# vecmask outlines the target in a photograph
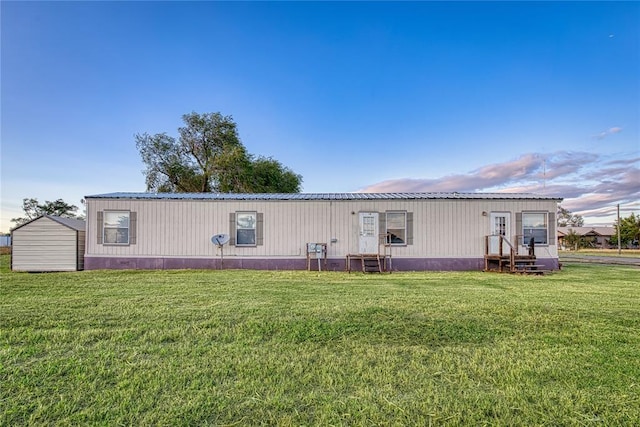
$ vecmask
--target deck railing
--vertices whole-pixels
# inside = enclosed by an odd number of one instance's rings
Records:
[[[510,272],[514,272],[516,264],[515,259],[518,252],[517,247],[512,244],[509,239],[504,236],[500,235],[491,235],[489,236],[485,236],[485,258],[489,255],[497,255],[501,258],[505,257],[505,252],[508,246],[509,254],[508,252],[509,260],[509,268]],[[491,245],[489,240],[492,238],[498,238],[498,253],[489,253]],[[500,260],[499,265],[500,271],[502,265]],[[519,236],[515,236],[517,242],[518,237]]]
[[[391,233],[387,233],[379,236],[379,253],[382,257],[383,261],[383,265],[384,271],[391,273],[392,269],[392,252],[391,237]],[[382,253],[380,254],[380,247],[382,247]]]

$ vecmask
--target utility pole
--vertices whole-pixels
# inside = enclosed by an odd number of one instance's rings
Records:
[[[618,255],[621,255],[621,233],[620,214],[620,204],[617,204],[617,227],[618,247]]]

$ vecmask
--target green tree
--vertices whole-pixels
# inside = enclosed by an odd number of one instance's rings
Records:
[[[575,214],[559,205],[557,213],[557,225],[563,227],[571,226],[576,227],[580,227],[584,225],[584,220],[581,215]]]
[[[78,218],[77,211],[79,207],[66,203],[63,199],[58,199],[54,201],[46,201],[41,205],[36,198],[24,198],[22,208],[25,215],[24,217],[10,219],[18,226],[19,226],[40,216],[45,214],[70,218]]]
[[[250,182],[251,192],[260,193],[295,193],[300,191],[300,186],[301,178],[290,169],[273,158],[259,157],[252,161],[251,168],[251,178]]]
[[[566,247],[573,250],[573,249],[577,249],[581,247],[581,236],[574,231],[575,230],[570,229],[568,233],[565,235],[564,240]]]
[[[300,192],[302,177],[272,158],[256,157],[248,153],[238,136],[237,127],[231,116],[224,116],[219,113],[211,113],[199,114],[194,112],[183,116],[184,125],[178,129],[179,137],[176,139],[164,133],[153,135],[145,133],[135,135],[137,148],[146,167],[145,173],[147,191],[166,192],[233,192],[244,193],[267,192]]]
[[[596,248],[596,237],[588,236],[581,236],[577,234],[574,230],[570,230],[565,239],[566,245],[571,249],[592,248]]]
[[[637,246],[640,241],[640,215],[635,215],[633,212],[630,216],[620,219],[620,226],[617,220],[614,225],[616,232],[609,241],[613,245],[617,245],[618,241],[618,231],[620,234],[620,242],[623,247],[633,246]]]

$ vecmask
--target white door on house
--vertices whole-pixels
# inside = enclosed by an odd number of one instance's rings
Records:
[[[512,243],[510,235],[511,228],[510,225],[510,213],[504,212],[491,212],[490,217],[491,236],[489,239],[489,250],[490,254],[499,254],[499,236],[503,236]],[[503,246],[503,253],[508,252],[508,246]]]
[[[378,212],[359,212],[359,254],[378,254]]]

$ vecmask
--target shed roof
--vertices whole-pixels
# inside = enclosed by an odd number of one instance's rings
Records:
[[[86,227],[86,224],[84,220],[73,218],[68,218],[45,214],[31,220],[12,229],[14,231],[27,225],[42,218],[47,218],[56,222],[66,227],[79,231],[85,231]]]
[[[56,216],[49,215],[45,215],[46,217],[51,219],[61,224],[73,229],[80,231],[84,231],[86,228],[86,221],[74,218],[68,218]]]
[[[413,193],[285,193],[254,193],[250,194],[242,193],[161,193],[139,192],[116,192],[86,196],[85,199],[159,199],[200,200],[258,200],[281,201],[304,200],[324,200],[328,201],[337,200],[435,200],[442,199],[511,200],[546,200],[561,201],[562,198],[546,196],[528,193],[469,193],[447,192]]]

